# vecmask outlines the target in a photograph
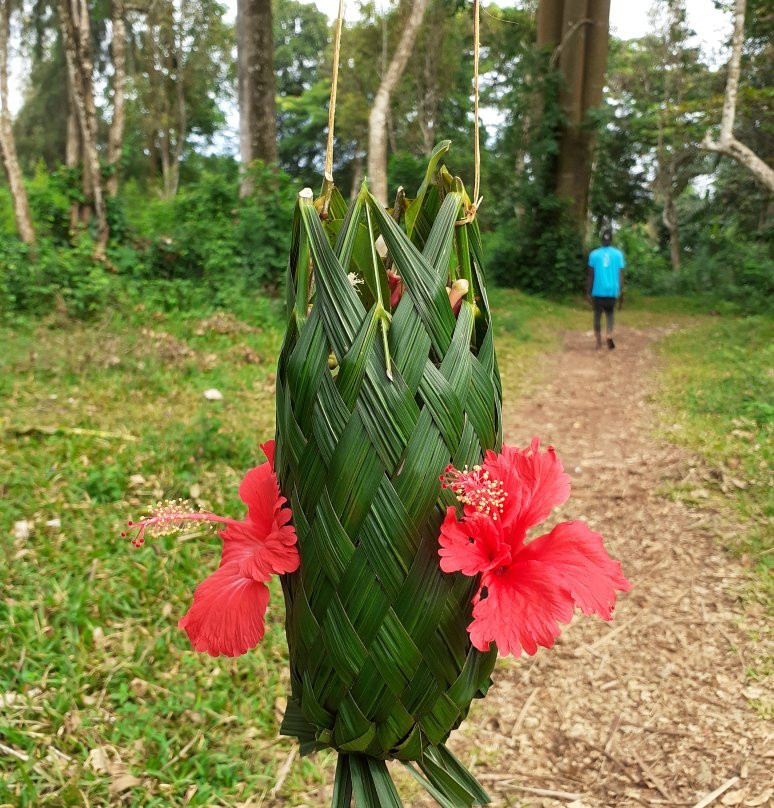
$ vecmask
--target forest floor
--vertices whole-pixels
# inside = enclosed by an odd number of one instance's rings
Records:
[[[215,536],[200,533],[158,538],[136,553],[118,537],[124,523],[158,499],[184,497],[215,513],[242,514],[236,490],[244,470],[257,462],[256,443],[273,433],[275,361],[282,336],[282,302],[261,299],[232,312],[117,309],[85,323],[61,316],[0,323],[0,473],[0,593],[0,808],[137,805],[143,808],[321,808],[329,803],[335,753],[298,759],[293,742],[276,736],[287,691],[287,650],[279,585],[274,581],[266,635],[259,649],[233,661],[194,654],[176,623],[189,606],[194,587],[218,560]],[[494,289],[499,362],[503,375],[507,441],[523,445],[534,435],[554,444],[574,482],[574,495],[555,517],[584,519],[601,534],[633,584],[610,624],[579,616],[551,651],[498,663],[491,692],[452,738],[452,748],[482,781],[498,806],[622,808],[631,806],[766,805],[772,801],[767,774],[774,764],[765,721],[774,717],[764,628],[772,600],[771,549],[774,318],[696,316],[693,300],[643,300],[624,310],[616,351],[594,352],[588,310]],[[412,779],[394,767],[406,808],[427,805]],[[703,796],[728,785],[712,805]]]
[[[498,663],[488,698],[474,707],[466,724],[451,745],[490,791],[496,806],[594,806],[771,806],[774,750],[770,713],[772,692],[754,674],[764,666],[766,610],[750,596],[750,561],[726,553],[717,538],[740,527],[709,503],[699,508],[669,495],[673,489],[701,486],[701,468],[693,454],[652,437],[660,422],[653,391],[660,359],[653,344],[674,328],[620,329],[615,350],[594,351],[592,334],[567,330],[560,350],[541,359],[542,384],[505,416],[506,441],[525,446],[534,434],[554,445],[573,481],[572,498],[554,515],[556,519],[581,518],[603,535],[611,555],[621,560],[633,590],[620,598],[613,623],[578,617],[551,651]],[[717,789],[724,789],[714,800],[707,797]]]

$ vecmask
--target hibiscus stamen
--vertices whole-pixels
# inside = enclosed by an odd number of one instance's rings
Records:
[[[175,533],[183,529],[187,522],[201,522],[228,525],[237,525],[242,524],[236,520],[219,516],[213,513],[194,509],[188,501],[181,499],[160,501],[150,510],[149,515],[138,522],[129,520],[127,524],[131,530],[122,532],[121,537],[131,536],[131,545],[139,547],[144,544],[146,532],[158,537]]]
[[[470,471],[466,465],[462,471],[449,464],[440,478],[443,488],[452,490],[459,501],[464,505],[489,516],[495,521],[503,511],[504,503],[507,496],[501,481],[493,478],[481,465],[475,465]]]

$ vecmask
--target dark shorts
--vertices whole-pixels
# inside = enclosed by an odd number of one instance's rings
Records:
[[[617,299],[613,297],[593,297],[594,325],[594,330],[598,332],[601,328],[602,313],[604,312],[606,316],[607,330],[612,331],[614,323],[614,312]]]

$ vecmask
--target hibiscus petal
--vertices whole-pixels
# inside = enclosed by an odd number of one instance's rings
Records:
[[[551,567],[561,584],[569,590],[576,605],[587,615],[596,614],[607,620],[611,619],[616,600],[616,591],[630,591],[630,582],[624,577],[620,563],[609,556],[604,547],[602,537],[581,521],[568,521],[558,525],[548,534],[529,542],[517,556],[518,561],[531,559]]]
[[[270,440],[260,445],[260,447],[266,457],[268,462],[272,469],[274,469],[275,441],[274,440]]]
[[[268,582],[273,574],[270,562],[264,559],[263,552],[264,540],[256,527],[248,516],[243,522],[231,524],[219,534],[223,541],[220,567],[234,563],[239,564],[240,574],[258,581]]]
[[[448,573],[459,571],[468,576],[473,576],[510,562],[510,547],[504,540],[497,523],[479,514],[466,518],[462,524],[457,520],[455,507],[449,507],[441,529],[439,540],[441,547],[439,551],[441,569]]]
[[[539,646],[550,648],[560,633],[558,621],[569,623],[573,612],[572,599],[568,591],[556,585],[555,577],[550,568],[533,561],[513,563],[502,573],[486,573],[482,579],[482,592],[473,609],[473,621],[468,628],[472,644],[481,651],[488,651],[491,641],[496,644],[499,654],[520,656],[522,649],[529,654],[534,654]]]
[[[267,535],[271,532],[274,518],[279,506],[285,503],[285,499],[281,497],[277,480],[271,465],[267,462],[248,471],[239,487],[239,496],[248,507],[248,514],[259,535]]]
[[[187,613],[178,623],[179,627],[185,630],[195,650],[214,656],[236,657],[255,647],[262,638],[265,630],[264,616],[269,599],[269,589],[265,584],[242,576],[239,570],[239,564],[235,562],[222,566],[199,585],[194,594],[194,601]]]
[[[292,511],[285,506],[286,500],[280,494],[276,478],[268,462],[248,471],[240,486],[240,495],[248,507],[248,516],[241,522],[231,522],[220,535],[223,540],[221,566],[238,561],[243,576],[259,581],[268,581],[272,575],[295,571],[299,564],[295,530],[289,523],[292,518]]]
[[[545,452],[540,452],[539,438],[534,438],[529,448],[524,451],[504,445],[500,456],[488,451],[483,467],[491,476],[500,480],[507,495],[504,502],[502,518],[505,527],[510,528],[513,547],[519,546],[526,535],[527,530],[545,520],[555,506],[562,504],[568,499],[570,492],[570,477],[564,472],[562,464],[556,455],[553,448],[549,446]]]
[[[235,562],[239,564],[240,573],[244,576],[255,580],[267,582],[273,574],[282,574],[295,571],[300,563],[297,547],[297,537],[293,526],[276,526],[268,536],[262,536],[248,516],[244,522],[230,525],[220,533],[223,543],[221,561],[221,566]]]
[[[240,572],[244,575],[255,579],[268,581],[272,574],[283,574],[296,571],[301,563],[296,544],[296,535],[293,527],[287,526],[272,532],[266,539],[261,541],[250,557],[241,559]],[[224,542],[224,559],[226,555],[227,546]]]
[[[575,605],[588,614],[594,613],[609,620],[616,600],[616,590],[627,591],[631,586],[622,573],[620,564],[609,557],[603,547],[601,537],[581,522],[567,522],[559,525],[550,533],[526,545],[503,572],[487,572],[482,578],[482,588],[486,592],[473,607],[473,621],[469,627],[472,644],[480,650],[488,650],[490,642],[495,642],[500,654],[519,656],[522,650],[533,655],[540,645],[550,649],[561,632],[560,623],[570,623]]]

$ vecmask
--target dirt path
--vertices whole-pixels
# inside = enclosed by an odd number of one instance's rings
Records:
[[[466,727],[451,744],[466,762],[478,746],[476,771],[498,805],[529,806],[695,806],[703,797],[737,776],[738,780],[708,805],[771,805],[774,752],[771,729],[749,706],[749,699],[764,696],[761,686],[751,683],[744,673],[755,651],[748,634],[764,618],[746,613],[739,596],[747,581],[745,568],[722,551],[712,535],[718,516],[693,510],[659,496],[659,487],[684,475],[685,458],[653,439],[654,406],[648,396],[657,361],[649,346],[660,333],[621,329],[618,350],[594,352],[590,335],[570,331],[559,354],[545,358],[546,382],[524,404],[506,415],[506,440],[524,446],[534,434],[555,446],[573,480],[573,495],[556,519],[582,518],[603,535],[612,555],[621,560],[634,589],[620,601],[613,624],[578,617],[552,651],[541,650],[535,657],[499,663],[490,697],[474,708]]]

